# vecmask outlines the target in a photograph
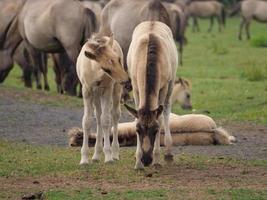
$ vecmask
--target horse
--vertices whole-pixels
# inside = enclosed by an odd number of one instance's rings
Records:
[[[28,43],[32,50],[30,50],[33,55],[34,65],[39,63],[34,59],[39,56],[35,55],[39,51],[50,52],[60,52],[65,51],[73,64],[73,71],[75,71],[74,63],[75,64],[82,45],[87,38],[96,30],[96,18],[94,13],[89,9],[83,7],[80,2],[76,1],[54,0],[49,0],[45,1],[41,0],[29,1],[21,0],[21,4],[15,11],[14,17],[6,24],[0,40],[0,46],[3,51],[7,51],[6,55],[12,56],[16,48],[23,39]],[[77,91],[70,91],[68,94],[75,95]],[[74,81],[78,83],[77,76],[73,77]]]
[[[119,43],[122,48],[124,54],[125,60],[127,55],[131,39],[132,34],[136,26],[143,21],[154,20],[160,21],[168,25],[172,30],[174,36],[179,36],[175,38],[181,47],[180,50],[182,50],[183,40],[182,42],[183,37],[180,35],[184,31],[180,31],[180,27],[176,27],[181,25],[180,20],[180,13],[167,10],[166,3],[164,7],[164,4],[158,0],[139,0],[135,1],[129,0],[111,0],[104,8],[101,15],[100,32],[105,35],[109,35],[112,31],[114,33],[114,37]],[[173,12],[174,17],[173,18],[178,23],[172,23],[169,14],[171,12]],[[179,33],[175,33],[176,30]],[[126,66],[125,66],[127,71],[127,64]],[[174,27],[171,26],[174,25]]]
[[[180,116],[173,113],[171,113],[170,118],[170,129],[173,141],[173,145],[177,146],[182,145],[230,145],[236,142],[236,138],[224,129],[217,126],[214,120],[208,116],[200,114],[189,114]],[[136,138],[136,122],[135,121],[131,122],[118,123],[118,138],[120,147],[131,146],[136,146],[137,143]],[[68,139],[70,147],[77,147],[82,146],[83,136],[83,132],[79,127],[74,127],[68,130]],[[96,133],[89,133],[89,146],[94,146],[96,141]],[[160,141],[160,145],[164,147],[164,130],[161,129]],[[114,135],[110,134],[110,140],[113,141],[113,136]]]
[[[177,102],[182,108],[182,109],[186,110],[190,110],[192,109],[191,98],[191,84],[186,80],[182,78],[178,78],[175,82],[172,93],[171,98],[171,105],[172,105]]]
[[[249,27],[252,19],[253,19],[259,22],[266,23],[267,23],[267,2],[263,0],[244,0],[246,1],[239,2],[235,5],[233,10],[231,11],[230,16],[232,16],[239,12],[241,9],[241,14],[242,18],[240,24],[239,32],[238,35],[238,39],[241,40],[242,40],[242,35],[243,27],[245,26],[246,33],[247,37],[247,39],[250,39],[250,34]]]
[[[109,37],[103,37],[95,35],[84,44],[78,57],[76,67],[78,77],[82,85],[82,89],[84,106],[84,112],[82,125],[83,127],[83,144],[81,150],[81,159],[80,163],[81,165],[89,163],[88,152],[89,154],[88,139],[93,118],[93,106],[95,110],[97,122],[97,134],[94,154],[92,158],[93,161],[99,161],[103,145],[103,141],[102,130],[104,134],[104,146],[103,150],[105,155],[105,162],[111,162],[119,159],[119,147],[117,129],[118,122],[120,115],[120,100],[122,89],[121,85],[129,79],[128,75],[123,68],[123,53],[117,41],[113,39],[113,36]],[[110,120],[112,117],[113,131],[113,136],[112,149],[110,146],[109,133],[110,135],[111,127]]]
[[[198,17],[201,18],[210,18],[210,27],[208,28],[208,32],[211,32],[213,27],[214,21],[214,17],[216,17],[218,22],[219,33],[220,31],[221,33],[221,27],[222,25],[225,26],[226,18],[226,13],[223,4],[219,2],[212,0],[208,1],[193,1],[189,3],[188,8],[189,15],[193,18],[193,24],[192,28],[193,32],[197,29],[197,31],[200,31],[197,19]]]
[[[160,136],[159,132],[162,122],[163,121],[165,136],[165,143],[166,149],[165,160],[169,162],[173,161],[172,146],[172,139],[169,127],[169,117],[171,110],[171,106],[170,99],[175,81],[178,62],[178,55],[172,33],[171,29],[164,23],[157,21],[147,21],[141,23],[135,28],[127,57],[127,61],[129,69],[129,74],[132,81],[134,99],[136,108],[135,109],[125,104],[125,106],[130,113],[137,119],[136,129],[137,133],[137,145],[135,169],[142,169],[152,163],[154,165],[159,165],[160,159]],[[163,119],[161,115],[163,112]]]

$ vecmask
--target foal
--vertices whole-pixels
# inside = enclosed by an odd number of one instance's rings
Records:
[[[89,160],[88,156],[89,151],[88,142],[88,136],[91,131],[91,126],[93,118],[93,109],[95,108],[97,123],[97,132],[95,150],[92,160],[98,162],[102,147],[105,155],[105,162],[109,162],[119,159],[119,148],[117,128],[120,115],[120,100],[122,88],[120,84],[129,80],[127,73],[123,69],[123,53],[118,43],[111,37],[103,37],[93,36],[90,40],[85,43],[78,57],[77,64],[77,71],[78,77],[82,85],[83,98],[84,104],[84,113],[82,125],[83,129],[83,144],[81,150],[81,159],[80,164],[88,164]],[[110,142],[109,138],[111,130],[111,120],[114,128],[113,136],[112,149],[110,146]],[[104,149],[103,146],[103,134],[104,132]]]
[[[137,118],[136,128],[137,134],[137,144],[135,169],[140,169],[151,164],[158,165],[160,160],[160,130],[162,122],[161,114],[163,113],[164,120],[163,121],[165,136],[165,145],[167,149],[165,160],[173,160],[173,156],[171,151],[172,143],[172,139],[169,127],[169,117],[171,110],[170,96],[171,96],[175,80],[178,61],[178,56],[175,43],[173,39],[172,32],[168,26],[161,22],[157,21],[146,21],[138,25],[133,32],[132,41],[129,50],[127,58],[128,69],[132,82],[135,105],[137,110],[126,105],[125,106],[132,115]]]

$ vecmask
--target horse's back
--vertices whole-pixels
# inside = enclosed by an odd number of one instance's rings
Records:
[[[263,22],[267,21],[267,3],[266,1],[256,0],[255,1],[251,0],[245,0],[247,1],[243,1],[241,5],[241,10],[243,17],[248,18],[255,18],[256,20],[263,21]]]

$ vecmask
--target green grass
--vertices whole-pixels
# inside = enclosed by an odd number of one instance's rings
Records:
[[[263,36],[258,36],[260,37],[254,38],[251,40],[251,45],[255,47],[262,47],[266,48],[267,46],[267,37]]]
[[[80,150],[53,146],[36,146],[2,140],[0,140],[0,182],[1,184],[10,179],[20,181],[25,179],[31,182],[36,180],[45,185],[46,180],[51,178],[49,189],[42,189],[46,198],[55,200],[68,199],[164,199],[188,199],[193,190],[194,195],[200,194],[212,199],[265,199],[266,195],[266,189],[250,189],[241,186],[237,188],[237,184],[262,185],[264,181],[258,177],[245,176],[256,169],[267,170],[267,160],[242,160],[224,157],[191,156],[184,154],[175,157],[175,163],[171,166],[165,166],[159,170],[151,168],[147,168],[143,171],[136,171],[133,169],[134,163],[134,148],[121,148],[121,160],[112,164],[103,164],[103,160],[98,163],[92,163],[88,166],[79,166]],[[215,177],[211,178],[211,182],[215,180],[220,181],[217,176],[226,176],[223,181],[227,186],[220,187],[204,185],[199,185],[197,189],[185,185],[193,179],[198,180],[188,174],[176,176],[182,172],[197,174],[206,173],[210,174],[210,172],[220,167],[224,172],[213,173]],[[15,197],[42,190],[34,188],[20,190],[11,186],[3,191],[0,187],[0,198],[4,199],[8,196]],[[227,176],[232,169],[240,169],[244,170],[236,172],[234,176]],[[185,183],[179,181],[185,176],[189,178]],[[63,183],[68,182],[74,185],[67,186]],[[154,174],[151,178],[146,176],[150,173]],[[59,179],[59,185],[52,184]],[[110,185],[107,189],[101,185]],[[236,187],[230,187],[233,183]],[[92,156],[92,150],[89,155]]]

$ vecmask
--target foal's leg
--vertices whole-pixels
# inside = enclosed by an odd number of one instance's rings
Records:
[[[92,95],[85,89],[87,88],[83,88],[83,94],[84,108],[84,112],[82,124],[83,130],[83,142],[81,150],[81,158],[80,165],[89,163],[89,156],[88,137],[91,130],[91,125],[93,121],[93,100]]]
[[[172,92],[174,83],[172,80],[169,84],[169,85],[166,97],[164,104],[163,116],[164,120],[164,130],[165,134],[164,141],[166,148],[165,160],[168,161],[173,161],[172,146],[172,138],[169,125],[169,118],[171,111],[171,106],[170,99]]]
[[[242,40],[242,30],[245,23],[245,18],[243,17],[240,23],[240,25],[238,37],[239,40]]]
[[[112,148],[112,158],[115,160],[119,160],[119,149],[118,132],[118,122],[121,114],[120,103],[121,96],[122,92],[122,87],[117,82],[114,86],[113,92],[113,96],[112,117],[113,133]]]
[[[101,103],[102,111],[103,115],[101,115],[101,122],[102,128],[104,135],[104,148],[103,148],[105,156],[105,162],[111,162],[113,161],[111,149],[110,145],[110,141],[111,123],[111,111],[112,103],[111,99],[112,99],[113,86],[110,88],[105,88],[102,96],[101,97]]]
[[[211,32],[212,28],[213,28],[214,20],[213,16],[211,16],[210,21],[210,26],[208,30],[208,32]]]
[[[96,116],[97,126],[97,131],[96,138],[95,149],[94,154],[92,158],[93,161],[99,161],[100,159],[100,155],[103,149],[103,133],[101,125],[101,116],[102,114],[100,101],[99,94],[96,94],[94,97],[95,112]]]

